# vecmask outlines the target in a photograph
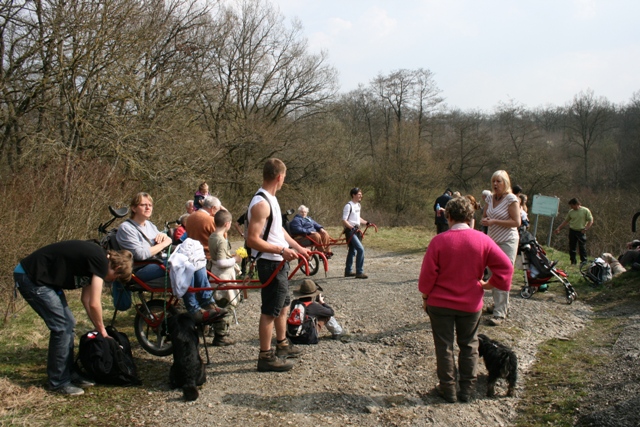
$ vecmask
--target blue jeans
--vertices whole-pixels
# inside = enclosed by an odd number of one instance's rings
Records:
[[[47,360],[47,373],[50,387],[54,390],[70,384],[74,361],[74,332],[76,321],[67,303],[64,291],[47,286],[40,286],[33,284],[26,274],[14,273],[14,279],[16,286],[21,294],[28,303],[44,321],[50,331],[49,344]]]
[[[182,297],[188,312],[192,313],[198,311],[202,305],[207,305],[213,303],[213,291],[211,290],[196,293],[194,292],[188,292]],[[136,271],[135,274],[139,279],[145,282],[165,276],[165,270],[156,264],[150,264]],[[190,285],[191,287],[200,288],[211,288],[205,268],[201,268],[195,272]]]
[[[211,304],[214,302],[212,290],[211,290],[194,293],[195,292],[188,292],[182,297],[186,308],[189,313],[197,312],[203,306]],[[201,268],[195,272],[191,283],[191,287],[200,288],[211,288],[211,286],[206,273],[206,268]]]
[[[356,258],[356,274],[364,274],[364,248],[360,239],[359,234],[354,231],[357,231],[352,229],[346,232],[346,237],[348,241],[350,237],[351,239],[349,244],[349,248],[347,256],[345,269],[345,273],[352,273],[353,260],[354,254]],[[351,237],[352,233],[354,235]]]

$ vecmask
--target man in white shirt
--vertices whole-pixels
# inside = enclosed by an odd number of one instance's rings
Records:
[[[355,277],[361,279],[367,279],[368,277],[364,272],[364,248],[362,242],[362,234],[359,229],[360,225],[369,225],[369,222],[360,216],[361,207],[360,202],[362,199],[362,191],[356,187],[350,190],[352,200],[345,205],[342,216],[342,222],[345,229],[345,234],[349,248],[345,268],[345,277]],[[354,255],[356,258],[356,272],[352,271]]]
[[[257,258],[256,264],[260,281],[264,284],[271,279],[270,284],[261,289],[262,302],[259,329],[260,350],[257,367],[258,371],[287,371],[293,368],[293,362],[287,359],[298,357],[301,351],[288,342],[286,335],[286,325],[290,302],[288,278],[289,265],[284,261],[296,260],[299,253],[309,258],[308,250],[299,245],[286,231],[282,225],[282,216],[279,204],[275,194],[283,185],[286,175],[286,166],[280,159],[272,158],[266,161],[263,170],[263,184],[251,201],[248,210],[248,227],[246,235],[246,243],[252,250],[252,258]],[[275,351],[271,347],[272,332],[275,325],[277,345]],[[276,277],[271,278],[276,269]]]

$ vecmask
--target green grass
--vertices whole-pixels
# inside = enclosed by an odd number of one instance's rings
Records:
[[[569,279],[578,292],[578,299],[590,305],[596,313],[594,321],[590,323],[574,337],[567,341],[554,339],[543,343],[539,348],[538,359],[532,368],[525,382],[525,389],[518,407],[519,414],[515,426],[573,426],[575,421],[576,409],[580,407],[583,400],[588,398],[589,392],[597,387],[599,383],[598,377],[604,374],[604,370],[611,362],[608,353],[600,350],[611,348],[629,321],[626,317],[610,316],[608,312],[627,306],[639,307],[640,299],[640,275],[636,272],[626,273],[603,286],[595,287],[580,275],[578,267],[569,265],[568,254],[549,250],[547,254],[550,259],[560,259],[562,265],[568,265]],[[558,286],[552,292],[558,292]]]

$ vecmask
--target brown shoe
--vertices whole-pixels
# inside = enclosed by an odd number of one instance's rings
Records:
[[[276,356],[284,358],[297,358],[301,355],[303,351],[299,348],[285,341],[285,344],[277,344],[276,349]]]
[[[498,326],[502,325],[505,321],[505,318],[501,317],[492,317],[492,318],[488,320],[487,324],[490,326]]]
[[[346,272],[344,276],[345,277],[355,277],[356,275],[355,273],[351,272]]]
[[[260,372],[269,372],[267,371],[283,372],[291,370],[294,366],[294,362],[289,360],[280,358],[276,356],[274,350],[272,349],[268,351],[261,351],[258,359],[257,370]]]
[[[435,388],[436,393],[442,398],[449,403],[454,403],[457,401],[457,397],[455,393],[455,388],[453,391],[447,390],[442,385],[438,383]]]
[[[212,343],[213,346],[220,346],[220,347],[233,345],[236,343],[227,336],[216,335],[213,340]]]
[[[363,273],[360,273],[355,275],[355,278],[362,279],[367,279],[368,277],[367,275]]]

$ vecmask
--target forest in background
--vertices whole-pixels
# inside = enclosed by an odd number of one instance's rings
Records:
[[[283,209],[307,205],[313,218],[326,225],[337,225],[350,187],[363,188],[363,216],[382,227],[423,226],[434,230],[432,203],[447,187],[478,198],[495,170],[505,169],[527,195],[557,196],[561,199],[559,224],[568,210],[567,200],[578,196],[596,217],[588,245],[592,256],[607,250],[617,255],[631,236],[630,223],[633,213],[640,210],[640,90],[629,94],[629,102],[617,106],[587,87],[562,106],[549,105],[531,108],[511,99],[498,104],[492,111],[463,111],[449,105],[429,68],[396,70],[362,83],[357,90],[340,94],[338,72],[331,65],[328,52],[310,52],[299,21],[284,16],[266,0],[245,0],[231,6],[211,0],[97,0],[10,0],[0,3],[0,219],[1,235],[14,237],[0,263],[0,282],[4,293],[12,288],[11,271],[19,259],[39,247],[57,240],[95,238],[97,225],[109,218],[107,205],[124,206],[136,191],[149,191],[156,201],[154,224],[177,219],[200,182],[207,181],[212,191],[237,218],[261,182],[262,163],[269,157],[280,157],[288,166],[286,185],[278,195]],[[549,219],[541,219],[537,239],[545,243]],[[565,237],[554,240],[562,250],[567,245]]]

